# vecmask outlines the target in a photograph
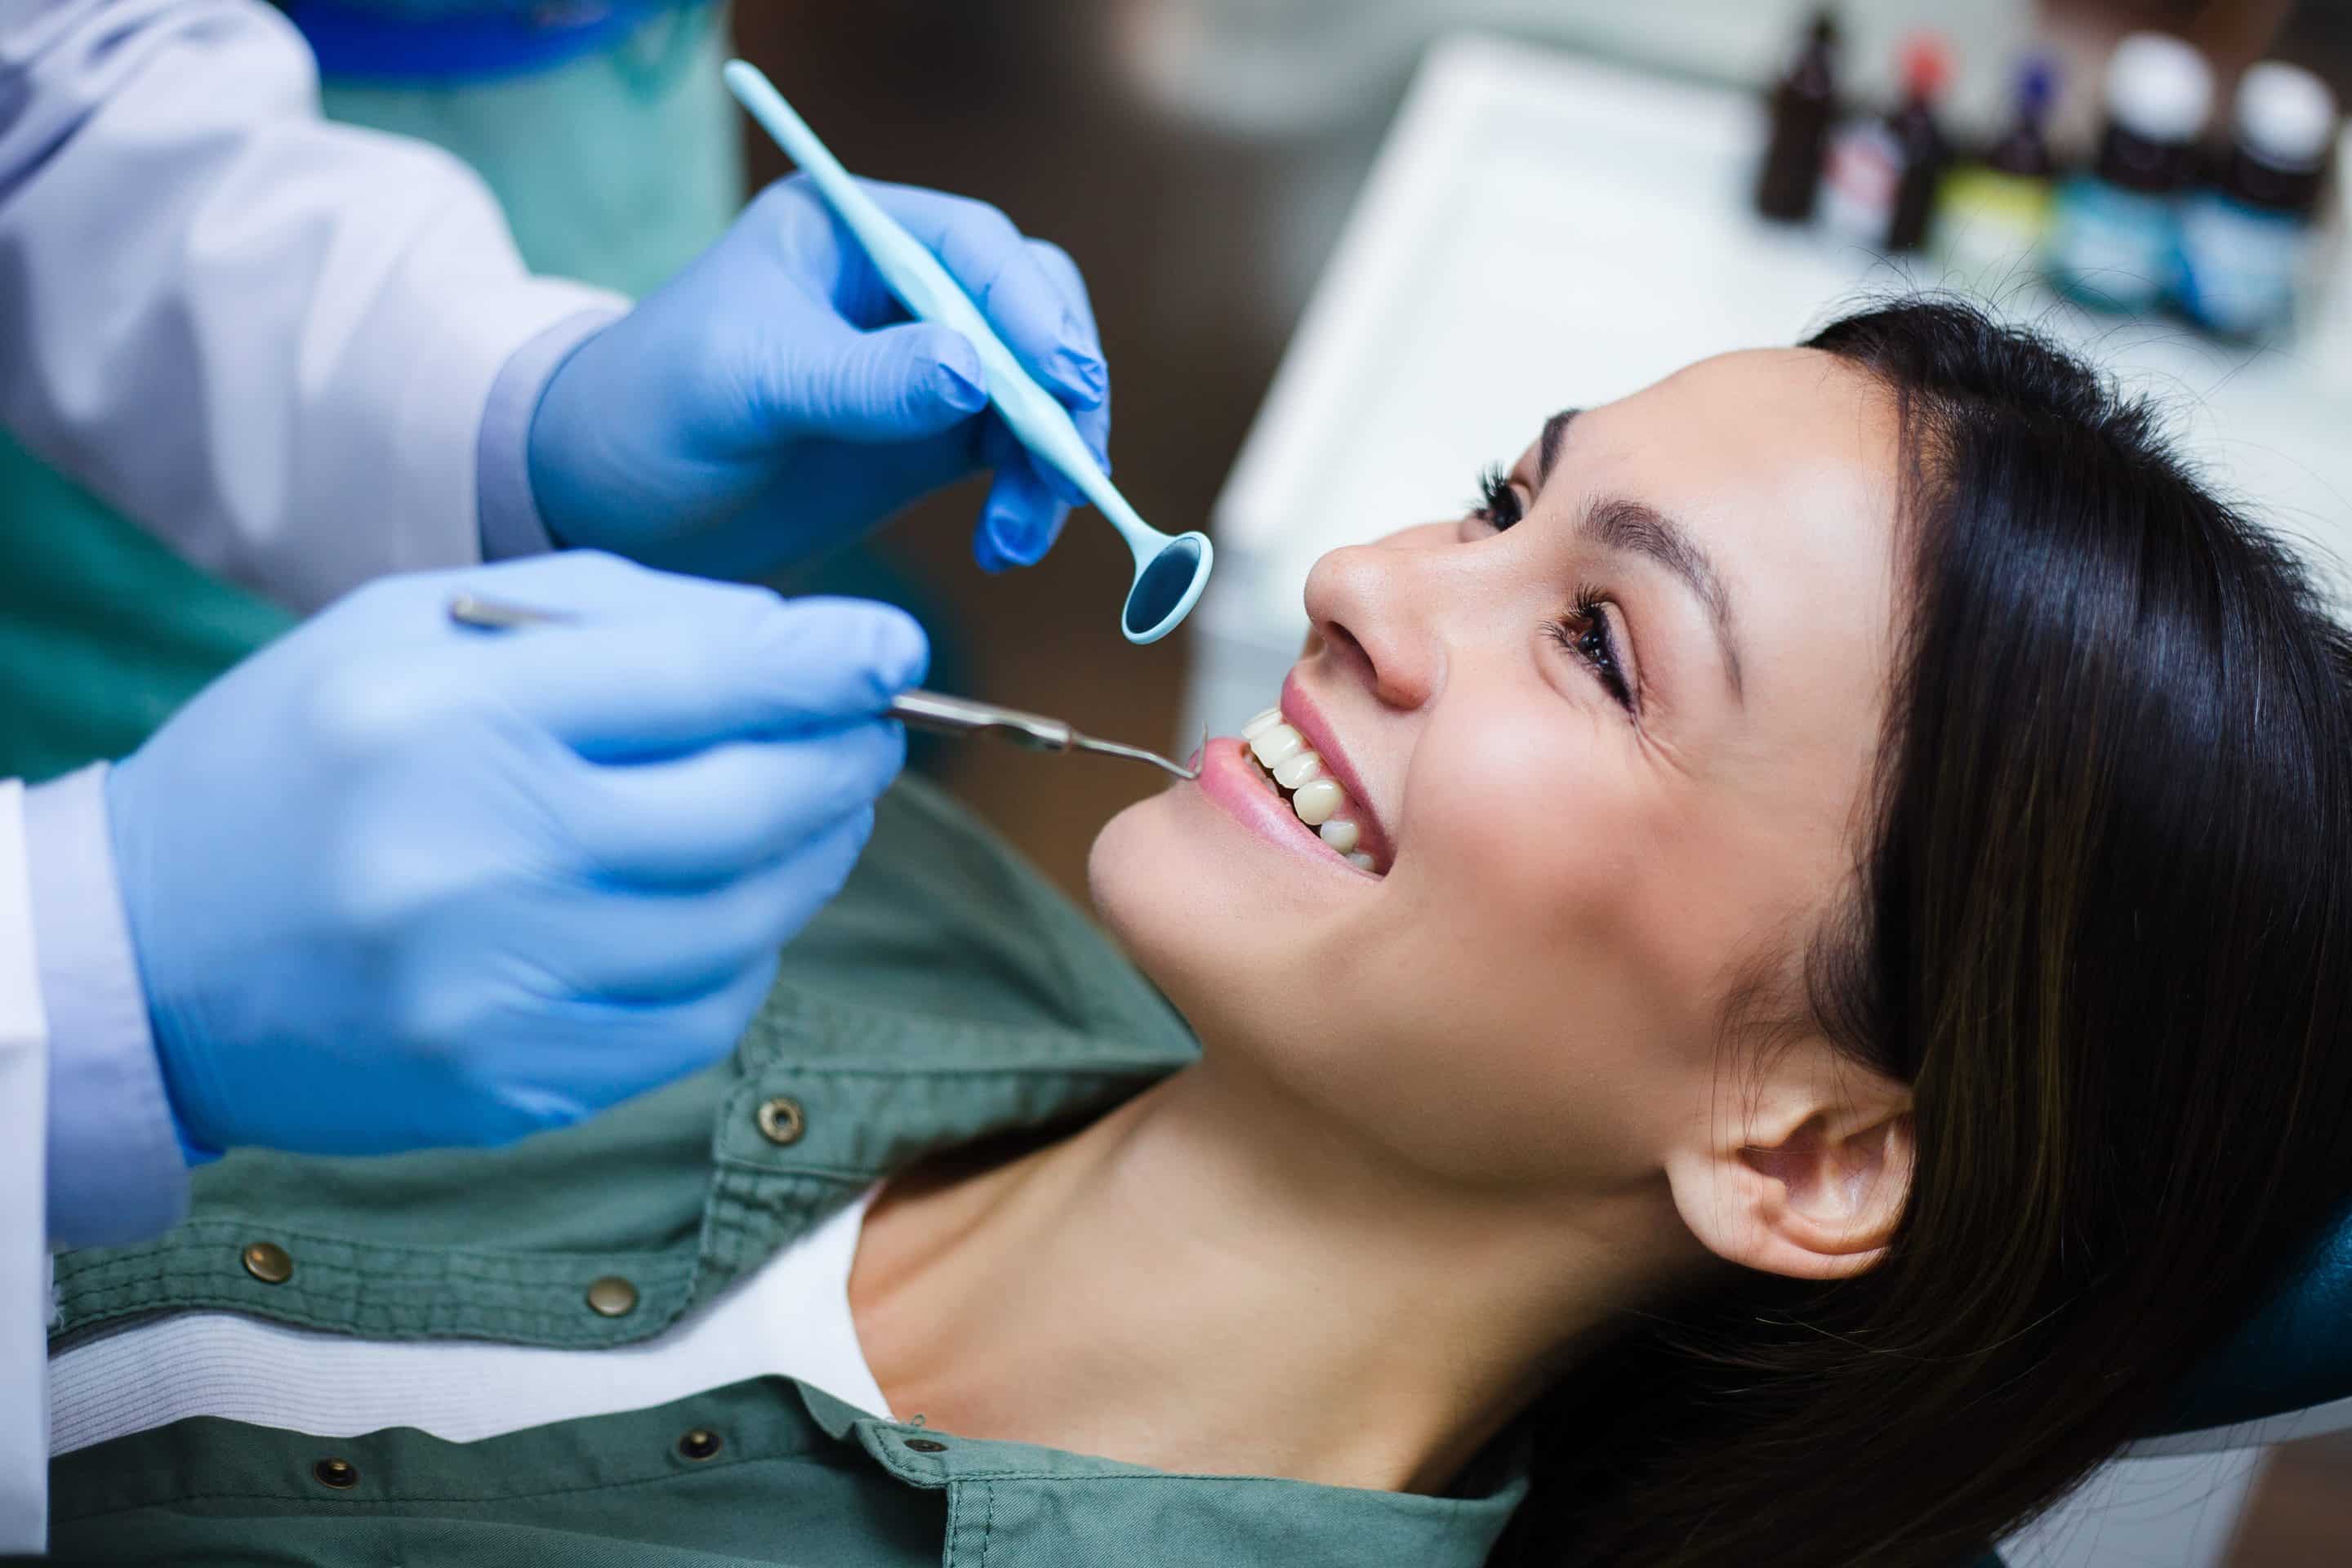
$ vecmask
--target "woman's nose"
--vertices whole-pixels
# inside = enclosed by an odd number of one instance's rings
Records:
[[[1331,658],[1362,681],[1388,706],[1417,709],[1433,695],[1443,665],[1438,600],[1443,592],[1437,553],[1409,532],[1372,544],[1345,547],[1324,554],[1310,571],[1304,597],[1311,626]]]

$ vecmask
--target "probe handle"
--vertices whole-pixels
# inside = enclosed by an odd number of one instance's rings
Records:
[[[917,689],[898,693],[888,704],[887,714],[914,728],[951,735],[988,734],[1032,751],[1065,752],[1073,749],[1077,736],[1070,725],[1045,716]]]
[[[914,688],[896,695],[887,705],[887,714],[914,728],[953,736],[988,734],[1028,750],[1063,753],[1075,750],[1080,738],[1071,725],[1049,717]],[[461,592],[449,601],[446,613],[457,622],[488,631],[506,631],[570,620],[567,615]]]

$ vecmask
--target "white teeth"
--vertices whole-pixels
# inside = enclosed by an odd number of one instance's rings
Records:
[[[1318,754],[1309,749],[1294,754],[1272,768],[1274,778],[1285,788],[1294,789],[1323,774],[1322,763]]]
[[[1294,792],[1291,803],[1295,812],[1302,822],[1318,826],[1333,816],[1346,801],[1346,795],[1337,782],[1327,778],[1318,778],[1309,781]]]
[[[1249,740],[1250,748],[1257,760],[1270,770],[1277,764],[1305,749],[1304,737],[1297,728],[1278,721]]]
[[[1375,870],[1373,857],[1358,847],[1362,837],[1360,826],[1350,816],[1340,816],[1351,804],[1343,785],[1327,774],[1321,755],[1307,745],[1303,732],[1283,720],[1279,708],[1269,708],[1250,719],[1240,732],[1271,789],[1286,792],[1295,815],[1303,824],[1317,830],[1324,844],[1360,869]]]

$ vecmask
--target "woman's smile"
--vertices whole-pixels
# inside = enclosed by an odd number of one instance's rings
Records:
[[[1276,847],[1323,862],[1343,871],[1350,868],[1338,852],[1319,837],[1316,829],[1305,824],[1280,795],[1270,778],[1251,754],[1248,742],[1238,736],[1214,737],[1207,745],[1197,787],[1229,816]]]
[[[1295,669],[1284,684],[1280,706],[1265,710],[1244,725],[1239,735],[1213,739],[1204,754],[1200,788],[1229,815],[1280,847],[1378,879],[1394,859],[1391,837],[1368,803],[1368,794],[1324,716],[1306,693]]]

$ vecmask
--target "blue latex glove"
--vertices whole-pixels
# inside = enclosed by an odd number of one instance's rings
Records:
[[[586,340],[549,378],[527,438],[530,483],[544,521],[561,542],[617,551],[667,569],[753,578],[853,537],[920,495],[984,466],[996,470],[973,545],[983,568],[1034,563],[1047,551],[1077,494],[1060,475],[1037,464],[987,407],[982,370],[971,344],[950,329],[908,320],[856,245],[803,178],[769,186],[714,247],[632,311]],[[1107,468],[1108,378],[1084,285],[1066,254],[1028,238],[986,204],[910,187],[869,184],[877,201],[940,257],[1026,368],[1064,400]]]
[[[358,591],[211,685],[109,776],[107,799],[119,876],[167,1089],[185,1140],[200,1150],[249,1144],[338,1154],[501,1142],[574,1120],[711,1062],[729,1051],[771,984],[777,950],[839,889],[870,831],[873,801],[901,765],[903,732],[878,713],[893,693],[919,680],[928,655],[920,630],[899,611],[857,600],[783,600],[767,590],[665,576],[607,556],[577,552],[498,567],[386,579]],[[461,589],[577,614],[580,622],[495,635],[450,624],[445,605]]]

